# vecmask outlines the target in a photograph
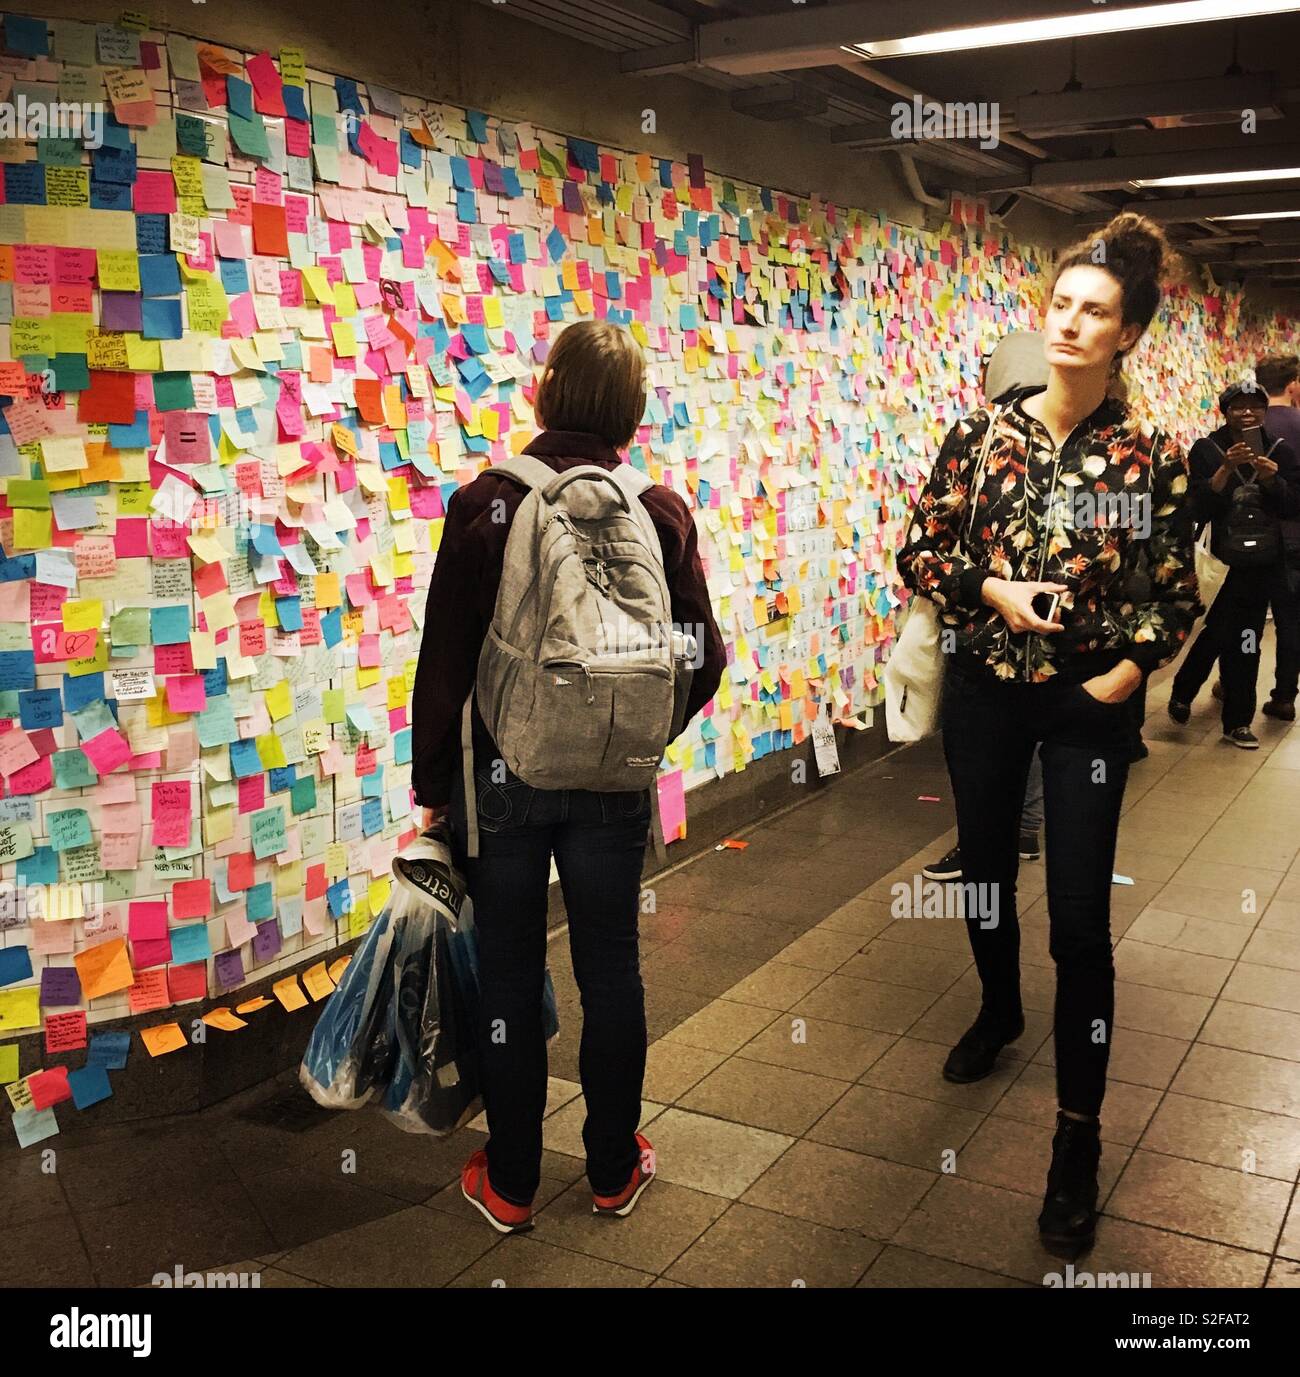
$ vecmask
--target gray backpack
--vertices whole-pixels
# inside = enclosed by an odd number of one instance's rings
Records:
[[[650,791],[655,853],[664,858],[655,781],[664,750],[680,733],[696,655],[695,639],[674,628],[658,533],[639,496],[653,481],[626,463],[611,471],[590,463],[558,473],[536,457],[522,455],[492,468],[527,488],[508,534],[494,615],[480,653],[475,688],[464,706],[462,736],[469,856],[478,856],[471,727],[474,692],[482,718],[508,768],[528,785],[545,790]]]

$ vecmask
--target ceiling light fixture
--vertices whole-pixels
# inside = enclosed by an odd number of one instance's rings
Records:
[[[1300,179],[1300,167],[1283,167],[1253,171],[1212,172],[1152,178],[1134,179],[1132,185],[1141,188],[1170,187],[1186,187],[1215,184],[1251,183],[1261,181]]]
[[[1001,22],[902,37],[844,45],[844,50],[862,58],[884,59],[1134,31],[1207,22],[1285,14],[1300,11],[1300,0],[1180,0],[1176,3],[1130,7],[1111,10],[1099,7],[1080,13],[1046,18]]]

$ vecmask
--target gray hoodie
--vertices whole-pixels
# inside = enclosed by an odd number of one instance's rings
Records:
[[[1044,337],[1041,333],[1029,331],[1014,331],[1003,337],[994,349],[987,367],[984,389],[985,398],[989,404],[1000,402],[1006,394],[1022,388],[1047,384],[1049,377],[1049,366],[1046,359]]]

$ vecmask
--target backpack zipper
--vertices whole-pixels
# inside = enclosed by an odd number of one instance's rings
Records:
[[[634,555],[615,556],[601,563],[607,565],[623,563],[639,564],[655,573],[656,567],[649,559]],[[546,591],[546,599],[541,611],[541,617],[539,621],[543,634],[549,618],[549,610],[556,580],[552,579]],[[540,654],[540,641],[536,652]],[[662,568],[658,569],[662,576]]]

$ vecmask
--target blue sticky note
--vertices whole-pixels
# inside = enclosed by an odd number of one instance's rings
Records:
[[[71,714],[92,703],[105,701],[103,672],[97,672],[91,675],[79,676],[63,675],[63,695],[66,711]]]
[[[247,915],[249,921],[255,922],[274,917],[273,885],[268,881],[251,887],[246,893]]]
[[[257,753],[255,741],[250,738],[232,742],[229,746],[232,769],[236,778],[246,778],[263,772],[263,766]]]
[[[49,727],[55,727],[61,724],[63,716],[61,695],[57,689],[44,689],[24,692],[19,695],[20,723],[24,730],[36,730]]]
[[[488,115],[477,111],[467,111],[465,116],[468,133],[471,140],[478,143],[485,143],[488,137]]]
[[[25,690],[35,688],[35,660],[33,651],[0,651],[0,691],[12,689]]]
[[[129,424],[118,424],[110,423],[108,427],[109,443],[114,449],[146,448],[149,444],[150,435],[148,415],[147,411],[137,411],[133,422]]]
[[[151,641],[155,645],[166,645],[187,643],[190,638],[190,608],[184,605],[170,605],[150,608]]]
[[[211,950],[207,922],[195,922],[173,927],[169,931],[173,964],[186,964],[208,959],[211,955]]]
[[[281,628],[288,632],[302,631],[303,623],[300,598],[296,596],[291,597],[276,597],[275,602],[277,615]]]
[[[25,945],[0,948],[0,986],[10,985],[31,977],[33,973],[29,951]]]
[[[24,884],[31,885],[52,884],[59,881],[58,857],[53,848],[48,846],[37,846],[31,856],[18,860],[18,880]]]
[[[236,295],[249,290],[250,286],[247,265],[244,260],[218,258],[218,266],[223,286],[228,295]]]
[[[126,1065],[130,1043],[130,1033],[125,1031],[110,1031],[99,1033],[91,1033],[87,1057],[87,1065],[100,1066],[109,1069],[123,1069]]]
[[[173,340],[182,338],[181,304],[178,298],[146,299],[142,300],[142,334],[145,339]]]
[[[26,1147],[55,1135],[59,1132],[59,1127],[52,1108],[48,1107],[43,1109],[27,1108],[15,1111],[12,1117],[13,1126],[20,1146]]]
[[[142,294],[146,297],[162,297],[178,295],[181,290],[181,284],[178,260],[176,254],[151,254],[139,256],[138,263]]]
[[[110,1097],[113,1094],[107,1071],[102,1065],[88,1065],[68,1073],[68,1082],[76,1108],[80,1110]]]
[[[228,108],[230,112],[246,120],[251,120],[254,114],[251,83],[229,74],[226,79]]]
[[[48,56],[50,51],[47,23],[44,18],[31,18],[7,13],[4,17],[4,42],[6,51],[10,54],[25,57]]]

